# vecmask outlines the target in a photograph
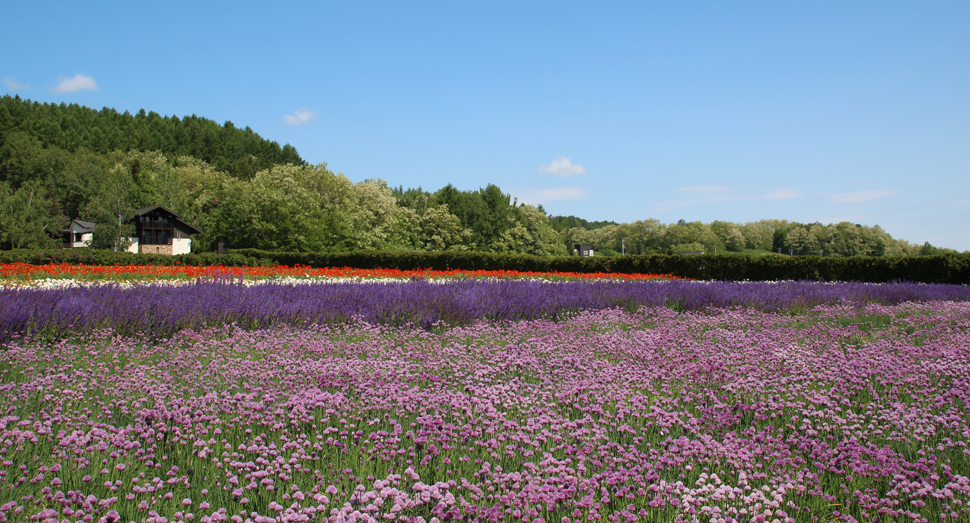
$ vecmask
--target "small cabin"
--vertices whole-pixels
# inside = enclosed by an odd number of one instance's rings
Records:
[[[139,253],[176,255],[189,253],[191,249],[191,235],[201,233],[199,229],[184,221],[172,211],[160,205],[156,205],[137,210],[130,221],[135,225],[135,236],[131,238],[132,244],[128,251]]]
[[[588,245],[574,244],[574,250],[579,256],[584,257],[590,257],[594,256],[594,252],[592,246],[593,245]]]
[[[86,247],[90,245],[96,224],[92,222],[85,221],[78,219],[74,219],[67,228],[59,231],[58,232],[62,240],[62,248],[71,248]]]

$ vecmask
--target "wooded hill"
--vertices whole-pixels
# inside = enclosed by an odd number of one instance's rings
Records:
[[[935,254],[943,251],[929,245],[918,246],[894,239],[879,228],[852,224],[822,225],[770,220],[742,224],[686,222],[664,224],[652,219],[630,223],[590,222],[574,216],[548,217],[542,208],[519,203],[495,185],[465,192],[450,185],[433,192],[418,189],[392,188],[378,178],[356,183],[322,165],[307,165],[292,146],[266,140],[248,128],[241,129],[195,116],[181,118],[142,111],[135,115],[106,108],[99,111],[75,105],[42,104],[8,96],[0,97],[0,249],[57,246],[52,234],[76,218],[97,222],[93,248],[116,248],[117,238],[132,234],[125,220],[136,209],[158,204],[166,206],[204,232],[193,237],[193,251],[209,251],[218,240],[232,247],[295,252],[336,252],[366,250],[429,251],[467,250],[544,255],[569,255],[573,243],[591,244],[599,254],[634,254],[754,250],[841,256]]]
[[[154,112],[139,111],[136,115],[107,108],[98,111],[75,104],[44,104],[6,95],[0,99],[0,136],[6,145],[23,150],[37,147],[74,152],[80,148],[93,153],[103,155],[113,151],[156,151],[169,157],[191,156],[205,162],[214,168],[237,178],[250,179],[260,170],[288,163],[303,165],[304,161],[290,144],[280,147],[278,143],[264,139],[248,127],[240,130],[228,121],[221,125],[211,120],[193,115],[180,118],[175,116],[163,117]]]

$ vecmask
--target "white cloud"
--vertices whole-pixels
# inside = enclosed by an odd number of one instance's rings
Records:
[[[556,158],[549,164],[542,163],[536,171],[541,174],[547,174],[564,177],[575,175],[582,175],[587,174],[586,168],[577,164],[574,165],[569,158],[561,156]]]
[[[791,189],[781,189],[772,191],[762,198],[768,200],[781,199],[786,199],[797,198],[803,195],[799,191]]]
[[[9,91],[25,90],[30,88],[30,84],[22,84],[13,79],[8,77],[4,77],[3,81],[6,85]]]
[[[565,188],[549,188],[545,189],[535,188],[516,188],[510,189],[510,193],[516,196],[522,202],[532,204],[543,204],[555,201],[561,201],[585,199],[589,197],[587,189],[574,187],[567,187]]]
[[[837,203],[861,203],[870,201],[887,196],[899,193],[901,191],[881,189],[869,190],[845,193],[834,194],[828,197],[830,202]]]
[[[94,91],[99,90],[96,81],[90,75],[76,74],[74,77],[61,80],[59,84],[54,88],[54,92],[65,93],[71,93],[83,90],[90,90]]]
[[[302,109],[298,109],[292,114],[284,115],[284,123],[287,125],[297,126],[306,124],[317,118],[316,112]]]

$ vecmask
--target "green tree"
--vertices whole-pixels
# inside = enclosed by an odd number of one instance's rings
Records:
[[[141,189],[135,181],[124,156],[115,155],[108,160],[113,164],[102,176],[89,185],[90,198],[85,205],[83,212],[85,219],[94,221],[96,225],[91,244],[93,248],[116,250],[126,250],[131,244],[130,238],[135,234],[135,228],[129,221],[135,209],[146,206],[143,201]]]
[[[43,248],[56,246],[58,242],[51,235],[56,235],[56,227],[50,211],[51,204],[47,199],[43,185],[36,181],[30,181],[23,184],[20,188],[15,190],[6,182],[0,182],[0,244],[9,249],[32,248]]]
[[[774,230],[766,223],[760,221],[758,222],[749,222],[744,224],[741,229],[745,242],[745,248],[759,250],[773,250]]]
[[[92,199],[96,197],[98,182],[105,177],[105,157],[82,147],[69,156],[67,164],[61,173],[47,181],[50,194],[55,195],[61,210],[67,219],[79,218],[90,221],[94,218],[83,215],[85,208]]]
[[[791,254],[798,255],[819,255],[821,248],[817,235],[813,234],[810,229],[804,226],[799,226],[788,232],[785,242],[785,247]]]
[[[352,184],[343,175],[335,175],[326,169],[324,164],[317,166],[300,166],[289,164],[258,172],[250,182],[231,178],[226,179],[217,193],[215,208],[208,222],[212,232],[211,238],[235,247],[248,247],[269,250],[307,252],[344,249],[350,239],[350,201],[352,197]]]
[[[26,133],[17,131],[10,133],[2,137],[2,144],[0,144],[0,181],[5,181],[15,188],[26,182],[37,178],[35,170],[37,158],[41,155],[44,148],[38,139]]]
[[[719,244],[724,246],[727,250],[734,251],[739,251],[745,249],[745,239],[739,225],[729,222],[719,221],[715,221],[710,224],[710,229],[719,238]]]
[[[392,191],[382,179],[369,179],[354,185],[348,210],[350,221],[350,247],[355,250],[374,249],[402,249],[413,245],[406,235],[407,226],[414,221],[407,219],[412,214],[402,212]]]
[[[668,254],[678,254],[681,252],[692,252],[696,250],[700,250],[713,253],[715,245],[721,248],[724,247],[720,239],[712,230],[710,226],[701,222],[687,222],[681,219],[678,223],[669,225],[664,239],[665,249]],[[702,249],[692,249],[689,251],[685,251],[685,245],[702,246]]]
[[[426,251],[457,251],[470,250],[472,233],[470,229],[462,228],[459,218],[449,212],[447,205],[443,204],[436,207],[428,207],[420,217],[420,239],[415,248]]]
[[[658,254],[664,252],[663,242],[667,232],[667,226],[656,219],[649,219],[619,225],[618,237],[623,241],[619,251],[629,254]]]
[[[495,252],[530,254],[543,256],[556,255],[566,255],[566,250],[561,240],[561,235],[553,229],[545,213],[534,206],[524,204],[518,207],[511,225],[504,228],[499,238],[492,244],[491,249]]]

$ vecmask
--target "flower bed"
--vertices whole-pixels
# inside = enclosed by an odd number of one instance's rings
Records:
[[[853,283],[784,282],[780,283],[694,282],[679,280],[660,282],[574,281],[557,282],[465,279],[435,283],[431,281],[364,283],[317,283],[305,285],[268,284],[255,286],[208,282],[179,286],[164,285],[73,287],[61,289],[0,288],[0,341],[26,331],[53,340],[108,327],[120,335],[150,334],[157,337],[170,336],[182,329],[234,324],[251,330],[279,325],[303,325],[339,323],[358,319],[368,323],[398,326],[415,325],[428,329],[438,325],[468,325],[480,320],[503,321],[565,318],[578,311],[620,308],[633,311],[641,307],[668,307],[682,311],[732,307],[749,307],[765,311],[798,312],[818,305],[844,302],[859,305],[870,303],[895,304],[910,301],[945,300],[970,301],[970,286],[909,284],[879,285]]]
[[[325,521],[682,522],[970,520],[970,286],[793,282],[765,283],[590,279],[520,273],[364,271],[274,267],[252,269],[50,266],[41,270],[4,266],[10,286],[0,289],[0,520],[57,522],[184,521],[216,522]],[[60,289],[41,288],[44,276],[70,285]]]
[[[33,281],[54,278],[101,282],[110,281],[124,281],[191,280],[196,279],[217,280],[235,278],[253,281],[287,278],[328,279],[451,279],[474,278],[511,279],[541,279],[564,280],[572,279],[591,280],[614,279],[628,281],[658,280],[677,279],[670,275],[556,272],[544,273],[527,271],[445,270],[424,269],[420,270],[336,268],[313,268],[306,266],[271,266],[236,268],[188,266],[145,266],[139,265],[111,266],[60,264],[33,265],[21,263],[0,264],[0,281],[5,280],[10,283],[27,284]]]
[[[894,305],[823,305],[798,314],[762,312],[753,308],[680,313],[667,308],[579,312],[564,321],[481,322],[437,331],[360,322],[247,331],[233,326],[183,331],[163,340],[94,330],[54,344],[28,338],[6,344],[0,359],[0,521],[526,521],[530,522],[645,521],[966,521],[970,516],[970,303],[935,301]],[[68,293],[59,306],[78,298]]]

